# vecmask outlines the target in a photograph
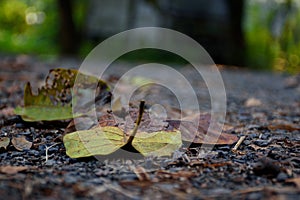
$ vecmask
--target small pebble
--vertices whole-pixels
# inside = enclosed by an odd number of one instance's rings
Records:
[[[52,166],[56,164],[56,161],[54,160],[49,160],[44,164],[49,167],[50,166]]]
[[[70,184],[76,183],[77,181],[76,175],[75,177],[74,175],[70,173],[67,173],[65,174],[63,179],[65,183]]]
[[[32,149],[28,151],[28,154],[32,156],[36,156],[36,157],[40,155],[40,152],[36,150],[32,150]]]
[[[267,140],[258,140],[254,141],[254,144],[261,147],[267,147],[268,146],[270,142]]]
[[[277,178],[276,176],[277,181],[281,182],[285,181],[288,177],[288,175],[286,173],[282,172],[280,172],[277,176]]]
[[[250,139],[253,139],[258,137],[258,134],[256,133],[252,133],[248,135],[249,140]]]
[[[26,132],[22,132],[18,134],[22,135],[26,135],[27,136],[31,134],[32,133],[28,131],[24,131]]]
[[[261,193],[257,192],[253,193],[252,193],[248,195],[246,199],[253,200],[258,200],[263,199],[263,195]]]
[[[251,144],[251,141],[249,140],[245,140],[243,141],[244,145],[248,145]]]

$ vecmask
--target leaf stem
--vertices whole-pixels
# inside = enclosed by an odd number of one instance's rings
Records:
[[[139,108],[139,113],[136,121],[135,126],[128,140],[127,139],[127,144],[131,144],[137,132],[139,126],[141,122],[144,111],[145,102],[143,99],[140,103]]]

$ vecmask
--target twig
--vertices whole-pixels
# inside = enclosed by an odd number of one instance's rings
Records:
[[[135,126],[127,142],[127,144],[131,144],[137,132],[139,126],[142,119],[142,118],[144,111],[145,101],[141,101],[139,107],[139,113],[136,121]]]
[[[54,144],[48,147],[46,145],[46,152],[45,159],[46,157],[45,163],[49,162],[48,161],[48,150],[54,146],[60,143],[54,143]]]
[[[246,137],[247,136],[241,136],[238,141],[232,149],[233,152],[236,152],[239,147],[242,143]]]

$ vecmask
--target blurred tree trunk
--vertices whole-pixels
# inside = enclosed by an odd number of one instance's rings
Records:
[[[240,65],[244,65],[245,63],[245,41],[242,24],[243,25],[245,0],[227,0],[227,4],[229,12],[230,22],[230,27],[231,31],[232,41],[234,41],[232,48],[234,55],[236,55],[236,64]]]
[[[59,32],[60,52],[63,55],[76,55],[78,52],[80,45],[79,46],[80,40],[79,35],[76,30],[75,24],[73,18],[73,12],[72,1],[70,0],[57,0],[58,7],[59,11],[59,19],[60,21]]]

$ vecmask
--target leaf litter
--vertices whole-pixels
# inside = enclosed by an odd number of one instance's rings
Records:
[[[118,123],[113,119],[112,112],[101,118],[106,118],[106,122],[100,119],[100,123],[98,127],[95,127],[87,131],[79,131],[67,134],[64,137],[64,143],[66,147],[66,151],[69,156],[74,158],[91,156],[94,155],[106,155],[112,153],[120,148],[125,148],[125,150],[131,150],[133,148],[145,156],[153,155],[158,156],[171,155],[173,152],[181,147],[181,135],[179,131],[174,129],[169,129],[164,126],[162,127],[153,125],[148,114],[148,119],[145,119],[144,106],[138,110],[139,114],[135,121],[131,120],[128,120]],[[126,118],[132,118],[129,114]],[[144,119],[142,116],[144,113]]]
[[[188,198],[196,197],[201,198],[227,197],[234,198],[273,198],[276,193],[294,200],[299,191],[295,186],[300,171],[299,161],[295,158],[299,157],[299,140],[297,140],[297,129],[269,127],[270,119],[277,118],[285,119],[293,127],[297,127],[297,107],[292,109],[286,104],[284,116],[263,107],[250,107],[243,111],[242,116],[237,113],[229,112],[227,123],[234,127],[225,132],[240,136],[245,135],[245,139],[239,148],[238,152],[230,152],[231,146],[226,145],[216,146],[212,154],[208,154],[203,160],[196,157],[200,153],[198,148],[183,148],[179,151],[185,152],[173,160],[164,158],[150,158],[152,166],[156,166],[163,169],[167,172],[180,175],[180,171],[193,171],[197,173],[185,180],[177,179],[166,179],[155,175],[156,168],[149,167],[147,158],[141,162],[124,162],[120,160],[114,162],[110,161],[101,162],[90,160],[86,162],[66,158],[63,145],[59,145],[50,152],[51,162],[44,164],[44,155],[40,158],[33,156],[43,145],[33,145],[31,150],[16,152],[10,147],[0,154],[2,164],[7,166],[11,162],[17,165],[24,165],[24,161],[40,166],[41,173],[37,171],[32,174],[27,172],[15,174],[15,178],[11,178],[11,181],[22,182],[15,187],[22,187],[24,176],[30,180],[39,181],[41,176],[43,180],[47,179],[47,183],[34,185],[34,193],[28,193],[29,197],[58,195],[65,194],[76,195],[80,193],[84,196],[94,194],[93,198],[99,198],[117,196],[122,198],[126,197],[158,195],[167,199],[173,199],[177,197]],[[253,174],[253,168],[259,159],[267,157],[274,159],[280,168],[280,172],[270,178],[263,173],[259,174]],[[146,184],[142,191],[138,189],[147,180],[140,179],[125,168],[129,166],[142,165],[150,179],[151,184]],[[48,134],[44,129],[39,132],[30,132],[37,138],[32,141],[40,142],[38,138],[45,139]],[[5,132],[15,131],[15,124],[6,124],[1,131]],[[94,169],[101,169],[109,171],[105,175],[95,176]],[[260,145],[265,141],[269,141],[266,147],[258,146],[255,152],[250,145],[254,144]],[[62,184],[67,185],[63,193],[59,193]],[[260,116],[264,112],[265,118],[251,118],[251,116]],[[63,130],[57,130],[54,135],[63,134]],[[76,185],[72,190],[72,179],[75,179]],[[90,192],[84,193],[87,184]],[[70,170],[78,174],[69,174]],[[136,172],[143,174],[143,169]],[[169,162],[173,164],[160,165]],[[230,118],[236,119],[231,122]],[[121,164],[122,168],[116,167]],[[24,157],[25,161],[19,158]],[[295,182],[291,181],[295,177]],[[9,187],[7,191],[12,191]]]
[[[118,124],[118,127],[114,126],[104,126],[94,127],[89,130],[78,131],[64,135],[64,142],[68,155],[73,158],[84,157],[95,155],[107,155],[115,151],[120,148],[125,148],[129,145],[139,152],[146,156],[153,155],[159,156],[168,155],[181,147],[181,137],[186,141],[199,144],[204,142],[204,136],[208,130],[210,115],[206,116],[200,116],[199,127],[192,122],[173,120],[165,121],[157,120],[153,123],[150,119],[148,113],[148,119],[140,118],[143,122],[137,126],[130,120],[132,116],[125,116],[125,123]],[[16,107],[15,113],[21,115],[22,119],[26,121],[41,121],[64,120],[84,116],[85,112],[73,114],[72,109],[78,105],[71,105],[77,103],[76,99],[72,101],[72,95],[80,90],[85,90],[96,82],[98,87],[105,90],[109,89],[108,85],[103,81],[91,76],[85,75],[74,70],[58,68],[50,70],[45,82],[45,86],[41,87],[38,91],[37,95],[33,95],[30,83],[26,83],[24,91],[24,108]],[[17,138],[13,137],[12,143],[17,150],[29,149],[32,144],[27,141],[25,137]],[[217,142],[211,144],[230,144],[236,141],[238,137],[224,133]],[[81,80],[82,88],[74,90],[73,87],[76,78]],[[184,130],[178,130],[181,123]],[[135,114],[139,112],[134,111],[128,114]],[[100,119],[99,124],[106,123]],[[124,113],[124,107],[121,111]]]
[[[181,120],[165,120],[158,118],[154,119],[149,111],[143,111],[144,113],[134,138],[131,145],[137,150],[145,156],[153,155],[158,156],[170,155],[181,147],[183,141],[197,145],[205,143],[204,138],[208,131],[210,123],[211,114],[204,114],[200,115],[199,122],[195,120],[196,116],[191,119]],[[79,157],[85,157],[95,155],[107,155],[114,152],[127,144],[130,136],[135,127],[135,123],[133,119],[138,119],[139,110],[137,108],[131,107],[124,119],[114,115],[111,111],[99,118],[99,124],[88,130],[77,131],[72,133],[67,133],[64,137],[64,143],[66,147],[68,156],[76,158]],[[211,142],[206,142],[206,144],[221,145],[228,144],[232,144],[238,140],[237,136],[232,134],[222,133],[220,134],[216,133],[214,134],[210,134],[213,139],[217,138],[218,140]],[[70,132],[74,131],[74,122],[73,120],[66,130]]]

